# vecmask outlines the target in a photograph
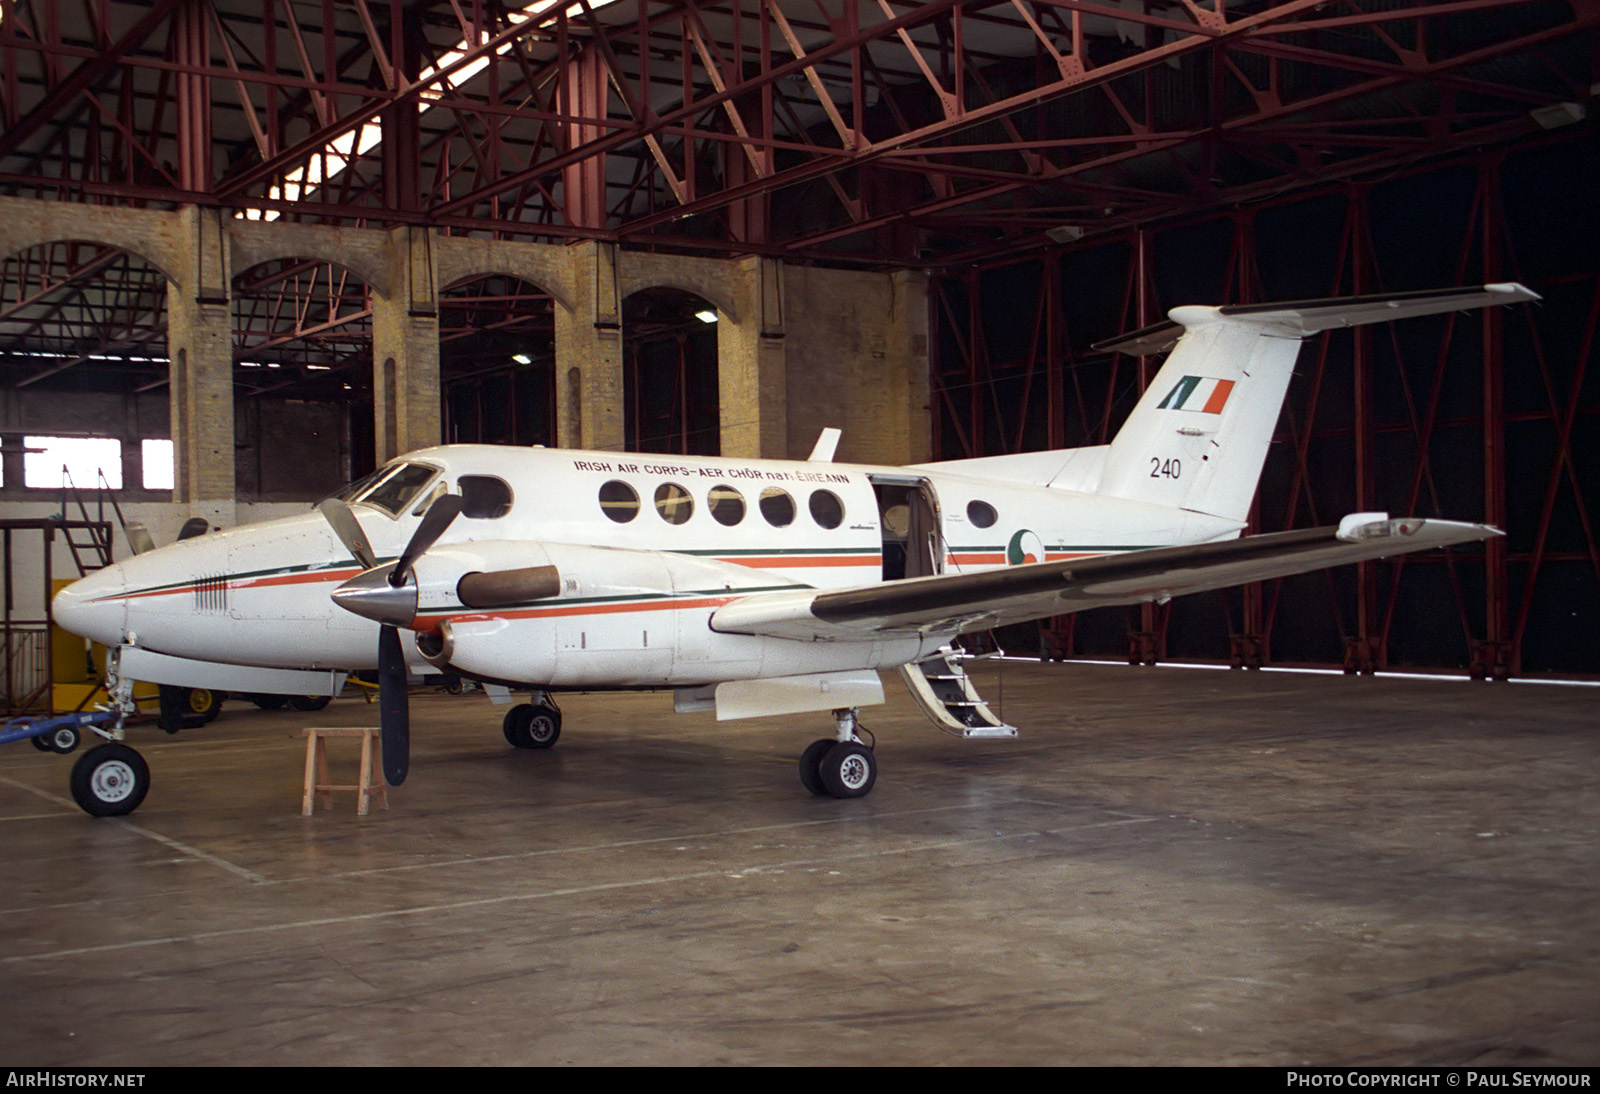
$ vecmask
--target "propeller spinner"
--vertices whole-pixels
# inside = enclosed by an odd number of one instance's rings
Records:
[[[407,671],[397,627],[408,625],[416,615],[417,589],[412,572],[418,559],[434,544],[461,511],[462,497],[444,493],[429,507],[402,553],[394,562],[380,566],[349,504],[339,499],[327,499],[318,507],[340,540],[365,570],[333,592],[334,602],[358,615],[380,621],[379,652],[379,703],[383,760],[386,782],[397,787],[406,779],[409,763],[409,714],[406,687]]]

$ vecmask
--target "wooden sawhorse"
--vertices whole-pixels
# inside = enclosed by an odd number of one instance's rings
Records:
[[[352,790],[358,792],[358,815],[368,815],[371,800],[376,799],[384,809],[388,808],[386,785],[381,770],[380,730],[376,728],[352,727],[310,727],[303,731],[307,745],[302,816],[311,816],[314,811],[314,798],[320,797],[324,809],[332,809],[332,791]],[[327,738],[361,738],[360,770],[357,783],[352,784],[334,784],[330,782],[326,745]]]

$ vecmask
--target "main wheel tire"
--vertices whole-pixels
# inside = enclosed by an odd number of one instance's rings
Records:
[[[148,792],[150,781],[148,766],[135,750],[123,744],[113,742],[98,746],[85,753],[74,766],[70,780],[71,793],[78,805],[88,814],[99,817],[127,815],[138,807]]]
[[[834,745],[822,758],[820,765],[821,780],[828,795],[842,799],[863,797],[871,790],[876,778],[876,761],[872,750],[857,742],[842,742]]]
[[[320,710],[328,706],[332,697],[323,695],[311,696],[296,695],[288,697],[288,703],[295,710],[305,712],[311,712]]]
[[[262,694],[254,694],[250,696],[250,701],[260,709],[269,711],[282,709],[288,702],[288,697],[282,695]]]
[[[559,738],[561,726],[561,714],[556,708],[543,704],[519,704],[510,710],[503,720],[503,733],[508,743],[519,749],[547,749],[553,746]]]
[[[528,733],[532,749],[547,749],[553,747],[559,739],[562,721],[560,711],[552,706],[544,704],[535,704],[528,726]]]
[[[830,738],[823,738],[815,741],[804,750],[798,761],[799,777],[805,789],[815,796],[824,796],[829,793],[822,780],[821,771],[822,758],[839,742]]]
[[[533,708],[531,704],[519,704],[511,708],[503,718],[502,726],[503,734],[508,744],[517,748],[527,748],[532,746],[527,741],[527,723],[531,718]]]

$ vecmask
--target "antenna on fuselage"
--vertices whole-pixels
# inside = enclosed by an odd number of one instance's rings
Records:
[[[811,453],[807,458],[807,462],[832,462],[841,436],[841,430],[834,427],[827,427],[822,429]]]

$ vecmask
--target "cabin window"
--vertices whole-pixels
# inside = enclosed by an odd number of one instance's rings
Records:
[[[972,525],[978,528],[989,528],[997,522],[998,517],[997,512],[993,506],[981,500],[970,501],[967,507],[967,516]]]
[[[693,500],[688,491],[679,484],[668,482],[658,487],[654,494],[655,507],[662,518],[670,524],[679,525],[686,523],[693,514]]]
[[[835,529],[843,522],[844,512],[842,503],[838,496],[831,491],[818,489],[812,493],[809,500],[809,506],[812,517],[819,526],[825,529]]]
[[[708,508],[713,518],[719,523],[726,526],[732,526],[742,522],[746,512],[746,503],[738,490],[725,484],[719,484],[711,488],[708,497]]]
[[[627,523],[633,520],[640,510],[640,499],[636,491],[627,483],[617,480],[611,480],[601,486],[599,492],[599,503],[605,516],[616,523]]]
[[[791,496],[780,488],[770,487],[763,490],[759,498],[759,508],[766,521],[775,527],[783,527],[789,525],[794,520],[796,509],[795,504]]]
[[[491,519],[501,517],[509,513],[512,507],[512,493],[509,484],[495,476],[464,475],[459,477],[458,482],[463,501],[461,513],[465,517],[479,519]]]
[[[407,463],[396,467],[373,486],[354,500],[383,510],[396,517],[405,511],[437,473],[435,468],[423,464]]]

